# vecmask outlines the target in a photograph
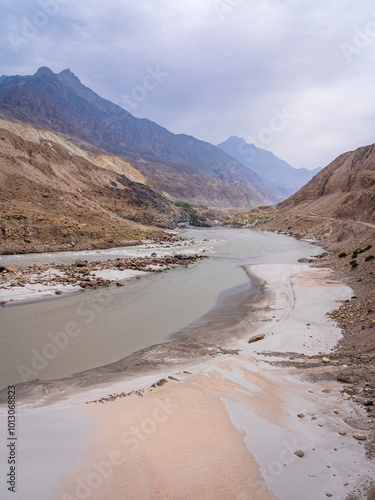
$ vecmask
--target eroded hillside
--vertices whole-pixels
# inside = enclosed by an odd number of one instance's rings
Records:
[[[91,152],[84,150],[63,137],[38,128],[0,120],[0,216],[0,252],[23,252],[120,245],[130,241],[152,236],[162,237],[162,228],[172,228],[177,220],[183,217],[183,210],[155,193],[151,188],[144,185],[146,181],[143,175],[129,164],[98,149]]]

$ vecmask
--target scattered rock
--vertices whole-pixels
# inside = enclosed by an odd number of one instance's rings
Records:
[[[298,450],[295,452],[293,453],[300,458],[303,458],[304,456],[304,452],[302,450]]]
[[[362,403],[366,406],[371,406],[375,404],[375,401],[373,400],[366,400]]]
[[[353,437],[359,441],[366,441],[368,439],[366,435],[364,434],[354,434]]]
[[[301,414],[296,415],[299,417],[297,418],[302,418],[300,419],[305,418],[305,415],[301,413]]]
[[[60,295],[64,293],[63,292],[62,290],[56,290],[55,293],[56,295]]]
[[[124,283],[118,282],[116,282],[116,286],[118,287],[122,287],[125,286]]]
[[[251,343],[259,341],[264,339],[265,337],[265,335],[264,334],[261,334],[254,336],[249,339],[248,343]]]
[[[322,360],[323,363],[330,363],[330,359],[326,357],[323,357]]]
[[[356,374],[354,370],[344,370],[338,374],[337,379],[338,381],[346,383],[352,384],[356,382],[357,378]]]

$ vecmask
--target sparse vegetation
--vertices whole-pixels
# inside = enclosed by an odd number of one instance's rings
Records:
[[[352,267],[352,269],[354,269],[358,267],[358,262],[356,260],[352,260],[350,263],[350,264]]]
[[[320,238],[327,235],[331,232],[331,228],[327,228],[325,229],[324,229],[320,231],[316,234],[316,238]]]
[[[365,262],[367,262],[371,261],[375,259],[374,255],[370,255],[365,258]]]
[[[358,249],[354,251],[353,250],[352,259],[356,259],[358,255],[367,251],[371,249],[372,247],[371,243],[370,245],[363,249]]]
[[[346,257],[347,255],[347,253],[346,252],[342,252],[337,256],[340,258]]]
[[[174,202],[175,205],[179,207],[183,208],[187,210],[191,210],[191,205],[187,203],[179,202]]]

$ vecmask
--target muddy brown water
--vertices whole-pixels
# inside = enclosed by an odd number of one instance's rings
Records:
[[[140,350],[156,344],[162,344],[178,338],[178,332],[192,326],[209,311],[223,304],[233,313],[228,322],[235,321],[237,313],[233,314],[234,308],[228,308],[230,297],[243,296],[252,286],[243,266],[254,264],[277,263],[295,263],[301,257],[307,257],[320,253],[322,249],[306,242],[298,241],[284,235],[245,229],[214,228],[210,229],[188,229],[183,236],[201,241],[208,238],[206,254],[211,257],[184,269],[176,268],[167,273],[146,276],[141,279],[128,281],[125,287],[111,287],[105,290],[95,290],[79,294],[31,303],[7,306],[0,309],[0,335],[2,350],[2,360],[0,370],[0,388],[23,381],[36,380],[54,380],[115,362]],[[25,265],[33,263],[74,262],[78,257],[90,260],[102,260],[124,256],[137,251],[137,247],[102,251],[10,256],[0,256],[0,265]],[[200,340],[205,340],[205,331],[200,331]],[[192,335],[197,335],[197,328],[190,328]],[[207,337],[210,331],[207,327]]]

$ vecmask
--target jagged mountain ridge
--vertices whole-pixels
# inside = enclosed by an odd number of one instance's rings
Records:
[[[47,68],[41,68],[32,76],[13,76],[3,79],[0,83],[0,117],[10,120],[20,120],[88,142],[135,165],[151,182],[153,187],[173,199],[216,206],[252,206],[280,201],[280,194],[276,188],[262,179],[254,172],[213,145],[182,134],[176,135],[149,120],[136,118],[122,108],[102,98],[86,86],[68,69],[56,74]],[[197,196],[198,188],[201,194]]]
[[[272,153],[247,142],[242,138],[232,136],[225,141],[219,144],[218,147],[258,174],[260,177],[276,186],[284,197],[289,197],[297,191],[322,169],[309,170],[305,168],[297,169],[292,167],[291,165],[277,157]]]

